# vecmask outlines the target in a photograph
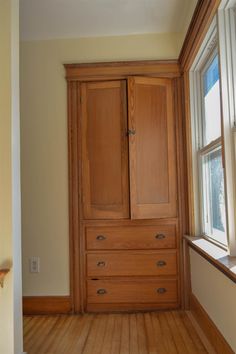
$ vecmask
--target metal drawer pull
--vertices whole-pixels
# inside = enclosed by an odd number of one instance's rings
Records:
[[[107,293],[106,289],[98,289],[97,292],[98,295],[103,295]]]
[[[101,241],[106,239],[107,238],[103,235],[99,235],[95,238],[99,241]]]
[[[158,234],[154,237],[159,240],[166,238],[164,237],[167,237],[163,234]]]
[[[105,267],[106,263],[103,261],[99,261],[98,263],[97,261],[97,266],[100,267]]]
[[[166,266],[166,262],[162,260],[160,260],[156,263],[157,267],[161,267]]]
[[[167,292],[166,288],[158,288],[157,291],[158,294],[163,294]]]

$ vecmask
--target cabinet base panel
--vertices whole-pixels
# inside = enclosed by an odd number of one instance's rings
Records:
[[[149,304],[144,303],[142,304],[87,304],[85,312],[125,312],[148,311],[169,310],[177,309],[181,308],[179,303],[175,303]]]

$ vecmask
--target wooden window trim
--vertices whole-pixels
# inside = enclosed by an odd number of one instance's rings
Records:
[[[236,257],[231,257],[228,252],[213,243],[202,237],[192,237],[185,234],[184,239],[187,241],[188,245],[204,258],[216,268],[224,274],[231,280],[236,284]]]
[[[185,199],[188,221],[187,234],[193,235],[195,231],[195,217],[194,208],[195,204],[194,197],[194,190],[195,188],[193,183],[194,167],[194,162],[192,158],[192,129],[191,114],[190,99],[191,101],[190,92],[190,84],[189,80],[190,70],[198,53],[207,32],[217,11],[221,1],[219,0],[199,0],[194,13],[186,36],[179,56],[179,63],[182,74],[184,97],[183,107],[185,119],[184,120],[185,141],[186,171],[186,184],[188,192]]]

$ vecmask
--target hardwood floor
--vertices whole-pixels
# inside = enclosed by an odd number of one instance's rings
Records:
[[[139,313],[131,314],[89,314],[73,316],[30,316],[24,317],[24,350],[29,354],[60,354],[64,353],[73,354],[173,354],[177,353],[181,354],[208,353],[193,326],[186,312],[176,311],[168,312]]]

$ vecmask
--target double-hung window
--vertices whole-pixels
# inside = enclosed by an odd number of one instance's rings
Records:
[[[212,23],[190,70],[190,101],[192,134],[193,178],[194,211],[195,221],[195,234],[204,236],[221,246],[229,250],[230,255],[236,256],[236,0],[222,0],[216,17]]]
[[[222,160],[221,116],[221,104],[219,74],[219,59],[216,47],[210,54],[199,73],[200,75],[200,92],[201,110],[200,125],[198,159],[200,176],[199,177],[200,187],[202,198],[201,197],[202,209],[202,233],[206,236],[224,245],[227,245],[226,224],[225,196],[224,175]]]
[[[218,51],[217,42],[216,24],[213,24],[211,33],[204,44],[203,49],[196,61],[190,76],[192,85],[191,103],[193,107],[193,131],[195,135],[193,151],[195,159],[195,182],[197,194],[196,208],[198,209],[198,233],[227,248],[227,223],[225,201],[225,184],[222,153],[222,113],[220,87],[219,55]]]

